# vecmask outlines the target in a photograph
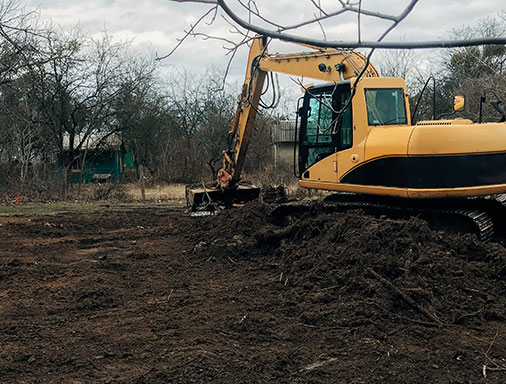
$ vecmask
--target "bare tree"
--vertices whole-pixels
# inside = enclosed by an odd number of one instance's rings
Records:
[[[478,47],[467,47],[448,50],[443,58],[443,69],[441,79],[449,95],[457,93],[465,95],[467,104],[465,116],[477,121],[480,117],[480,109],[483,119],[497,119],[497,113],[488,102],[484,104],[480,102],[482,97],[491,101],[498,99],[506,100],[506,82],[503,77],[506,72],[506,47],[502,45],[485,45]],[[470,38],[477,37],[493,37],[506,35],[506,19],[500,18],[486,18],[479,20],[477,24],[452,31],[452,36]]]
[[[48,60],[30,68],[29,76],[33,86],[30,96],[40,112],[40,121],[49,133],[58,158],[65,171],[64,176],[70,175],[71,168],[83,170],[87,147],[90,137],[98,132],[103,141],[121,129],[115,119],[115,99],[126,89],[134,90],[152,70],[152,65],[137,64],[129,58],[127,42],[115,42],[105,33],[98,39],[83,38],[78,29],[66,34],[49,30],[47,41]]]
[[[234,97],[225,90],[219,87],[217,80],[222,74],[208,69],[205,73],[197,74],[185,71],[172,73],[169,87],[168,98],[173,116],[178,123],[176,133],[180,139],[173,143],[177,148],[180,154],[179,169],[179,180],[188,180],[194,177],[200,177],[200,174],[193,174],[194,170],[199,170],[205,168],[205,163],[211,158],[218,158],[220,150],[226,143],[226,127],[230,125],[233,117]]]
[[[381,62],[380,60],[379,68],[383,77],[400,77],[406,79],[410,78],[415,70],[415,63],[417,59],[416,54],[414,50],[402,50],[398,51],[386,50],[379,51]]]
[[[19,179],[23,185],[27,179],[30,166],[36,161],[41,149],[43,148],[41,127],[34,115],[36,112],[25,98],[24,99],[12,100],[12,103],[4,102],[1,109],[4,119],[3,124],[4,132],[9,132],[9,147],[11,152],[9,157],[15,160],[19,165]]]
[[[0,0],[0,85],[9,82],[19,76],[20,72],[24,71],[36,65],[46,62],[48,58],[47,52],[44,49],[47,38],[43,27],[39,21],[39,14],[35,11],[26,11],[21,1],[17,0]]]

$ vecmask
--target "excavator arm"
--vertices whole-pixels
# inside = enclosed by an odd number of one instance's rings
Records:
[[[301,52],[288,54],[268,54],[266,44],[266,38],[258,37],[253,42],[250,49],[246,75],[235,116],[229,134],[231,138],[232,147],[223,153],[223,165],[218,174],[218,185],[223,189],[232,188],[239,182],[254,124],[255,117],[259,106],[260,98],[266,74],[272,72],[305,77],[330,82],[350,79],[358,76],[366,64],[366,58],[360,53],[350,50],[340,50],[311,47],[312,51]],[[369,63],[364,77],[379,77],[378,71]]]
[[[327,82],[334,82],[356,78],[367,64],[366,58],[361,54],[352,50],[340,50],[308,46],[312,50],[286,54],[269,54],[267,50],[267,38],[258,35],[252,42],[249,54],[245,79],[239,99],[237,109],[229,133],[229,148],[223,152],[223,159],[221,167],[217,174],[216,187],[211,189],[207,188],[187,189],[187,200],[193,211],[201,207],[208,209],[212,201],[242,202],[258,197],[259,189],[255,187],[240,187],[241,174],[252,133],[265,79],[268,72],[273,72],[321,80]],[[369,63],[364,74],[365,77],[379,77],[378,71]],[[239,197],[234,200],[234,194]]]

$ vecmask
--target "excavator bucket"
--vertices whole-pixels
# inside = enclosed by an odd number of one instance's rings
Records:
[[[253,185],[249,185],[239,184],[236,188],[223,190],[214,186],[207,186],[203,185],[197,186],[186,186],[186,197],[187,205],[192,216],[202,216],[215,214],[219,210],[229,208],[237,204],[243,204],[258,198],[260,193],[260,188]]]

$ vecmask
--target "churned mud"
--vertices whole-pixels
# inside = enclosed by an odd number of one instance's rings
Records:
[[[0,218],[0,382],[5,383],[445,383],[506,383],[506,250],[501,244],[479,242],[474,235],[460,235],[431,231],[423,219],[396,220],[369,216],[360,211],[328,214],[311,211],[302,217],[272,218],[270,205],[257,202],[210,217],[192,218],[184,215],[182,209],[140,208],[124,211],[78,212],[48,216],[23,216]]]

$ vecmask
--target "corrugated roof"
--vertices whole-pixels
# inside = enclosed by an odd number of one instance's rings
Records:
[[[115,133],[111,134],[104,132],[98,132],[90,135],[84,139],[84,135],[76,135],[74,138],[74,148],[77,147],[82,140],[86,140],[81,149],[95,149],[99,146],[102,148],[111,148],[118,149],[121,145],[121,139],[119,135]],[[66,150],[69,150],[70,138],[68,134],[63,137],[63,148]]]

